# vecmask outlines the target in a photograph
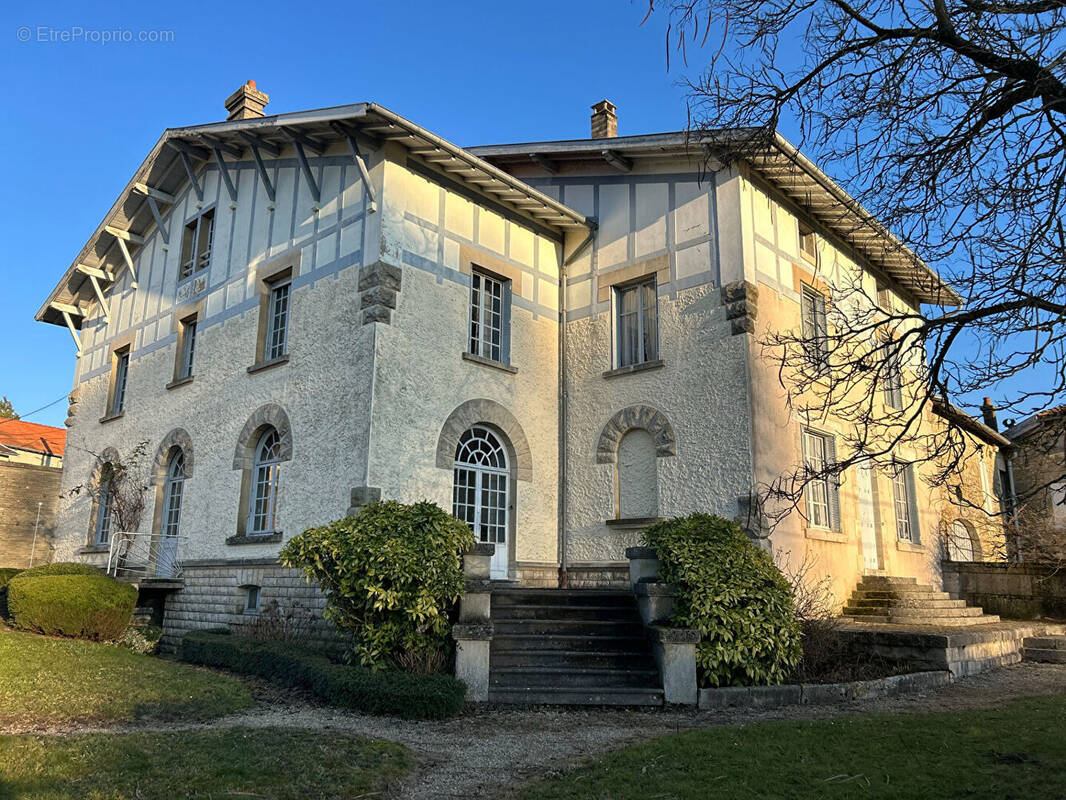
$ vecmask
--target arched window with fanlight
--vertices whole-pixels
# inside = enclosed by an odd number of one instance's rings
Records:
[[[94,522],[94,529],[93,544],[100,547],[109,545],[113,524],[113,493],[111,481],[114,474],[114,467],[109,463],[103,466],[97,490],[96,509],[96,516]]]
[[[453,514],[470,526],[479,542],[495,544],[495,550],[490,567],[492,578],[507,578],[508,552],[507,546],[509,517],[510,467],[507,452],[497,434],[486,426],[474,425],[460,437],[455,456],[453,494]]]
[[[280,436],[275,428],[267,427],[260,436],[255,450],[246,535],[267,535],[275,532],[275,526],[280,467],[282,460]]]
[[[182,508],[186,475],[186,461],[184,451],[179,447],[175,447],[167,463],[166,473],[162,491],[163,505],[160,523],[160,539],[157,551],[156,564],[156,573],[158,577],[170,576],[177,573],[177,545],[181,524]]]

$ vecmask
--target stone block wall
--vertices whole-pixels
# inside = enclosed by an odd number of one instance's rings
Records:
[[[300,625],[309,629],[312,640],[324,643],[336,642],[339,637],[322,616],[326,603],[326,597],[316,585],[308,583],[299,571],[285,567],[270,559],[244,559],[240,560],[186,562],[183,566],[184,587],[168,596],[165,605],[162,643],[164,650],[173,651],[184,634],[193,630],[227,627],[237,633],[259,622],[265,624],[269,609],[276,603],[281,616],[292,610]],[[248,586],[260,586],[260,600],[258,613],[245,610]]]
[[[1051,619],[1066,620],[1066,573],[1051,565],[1019,563],[974,563],[945,561],[942,565],[944,590],[972,605],[979,605],[987,612],[1011,619]]]
[[[0,463],[0,567],[28,568],[32,557],[34,565],[51,561],[52,544],[60,493],[61,469],[20,463]],[[37,540],[34,548],[34,529],[37,524]],[[40,520],[36,520],[40,501]]]

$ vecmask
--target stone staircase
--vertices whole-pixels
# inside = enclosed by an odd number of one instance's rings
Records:
[[[919,584],[915,578],[879,576],[863,576],[842,612],[844,617],[857,622],[946,627],[964,627],[996,623],[1000,621],[999,616],[984,614],[980,607],[967,606],[965,601],[952,599],[948,593],[934,590],[931,586]]]
[[[1048,663],[1066,664],[1066,635],[1044,635],[1024,639],[1022,653],[1023,660]]]
[[[505,588],[492,591],[491,610],[493,633],[490,649],[489,702],[516,704],[663,706],[664,700],[662,681],[632,592]]]

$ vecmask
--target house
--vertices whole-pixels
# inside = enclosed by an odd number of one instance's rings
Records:
[[[266,117],[267,96],[249,82],[226,100],[227,121],[166,130],[37,313],[37,320],[69,328],[77,349],[64,489],[107,477],[104,463],[148,442],[154,497],[135,532],[153,558],[166,553],[167,636],[198,626],[246,623],[270,599],[322,607],[316,592],[274,561],[284,540],[378,498],[435,501],[469,523],[482,541],[495,543],[491,577],[533,587],[626,585],[625,551],[656,518],[702,511],[748,522],[754,488],[805,459],[830,459],[842,425],[829,418],[814,428],[791,415],[757,341],[768,326],[799,325],[803,303],[824,306],[827,282],[856,279],[902,307],[959,302],[949,286],[865,214],[838,186],[780,137],[730,165],[707,163],[704,150],[683,133],[618,137],[616,108],[606,100],[593,107],[591,139],[462,148],[373,102]],[[865,572],[939,582],[940,532],[951,503],[921,480],[916,453],[901,453],[897,476],[867,472],[812,489],[804,507],[775,529],[767,544],[780,559],[815,557],[841,602]],[[116,533],[110,507],[83,493],[63,501],[56,557],[107,563]]]
[[[15,419],[0,419],[0,567],[27,568],[50,560],[60,493],[66,430]]]
[[[1066,556],[1066,431],[1066,406],[1059,406],[1038,412],[1019,422],[1013,423],[1004,433],[1011,440],[1010,467],[1018,503],[1015,512],[1018,518],[1018,559],[1060,564]]]

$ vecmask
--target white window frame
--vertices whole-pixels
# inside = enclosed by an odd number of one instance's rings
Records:
[[[168,464],[163,494],[164,503],[160,528],[161,535],[174,537],[179,536],[182,507],[184,496],[185,468],[185,457],[182,450],[178,449],[172,455]]]
[[[100,483],[97,503],[96,518],[94,528],[94,538],[93,542],[95,546],[104,546],[109,544],[113,525],[112,498],[110,480]]]
[[[509,338],[511,291],[511,281],[475,267],[471,272],[471,284],[468,345],[470,354],[502,363],[509,363]]]
[[[474,426],[461,437],[454,466],[453,483],[453,515],[467,524],[480,542],[488,542],[499,545],[504,545],[509,537],[510,469],[507,451],[500,437],[493,431],[483,426]],[[485,502],[487,497],[503,500],[494,504]],[[467,440],[475,446],[463,447]],[[464,498],[463,492],[470,492]]]
[[[179,373],[177,377],[179,380],[193,377],[196,342],[198,330],[198,317],[194,316],[184,320],[180,323],[181,329],[180,339],[181,343],[180,364]]]
[[[109,416],[115,416],[124,412],[125,408],[125,399],[128,382],[131,352],[131,347],[115,352],[115,374]]]
[[[894,459],[892,466],[893,507],[896,524],[897,539],[917,545],[921,542],[918,514],[914,467],[913,463]]]
[[[267,309],[268,317],[264,345],[264,361],[270,361],[276,360],[288,355],[288,340],[289,322],[291,314],[292,278],[284,278],[269,284],[267,303]]]
[[[179,273],[179,282],[183,281],[209,266],[213,243],[215,208],[206,209],[194,219],[186,223],[182,232],[182,246]],[[206,222],[206,232],[203,230]]]
[[[268,536],[276,533],[276,516],[281,463],[280,452],[280,433],[271,426],[261,434],[256,444],[252,469],[247,513],[246,536]],[[267,449],[268,438],[274,436],[274,443]],[[268,449],[275,452],[268,453]]]
[[[826,530],[841,531],[841,517],[839,505],[839,478],[835,476],[826,476],[807,481],[804,492],[806,517],[809,526]],[[802,438],[802,456],[805,473],[811,474],[823,472],[829,466],[836,462],[835,437],[831,434],[803,427],[801,434]]]
[[[614,339],[616,368],[637,366],[659,360],[659,337],[657,279],[655,275],[613,287],[615,309],[614,314],[615,334]],[[632,324],[636,324],[636,337],[635,342],[639,352],[631,353],[625,344],[626,334]],[[637,307],[634,311],[625,311],[625,299],[631,293],[636,293]],[[650,289],[651,304],[645,302],[646,289]]]

